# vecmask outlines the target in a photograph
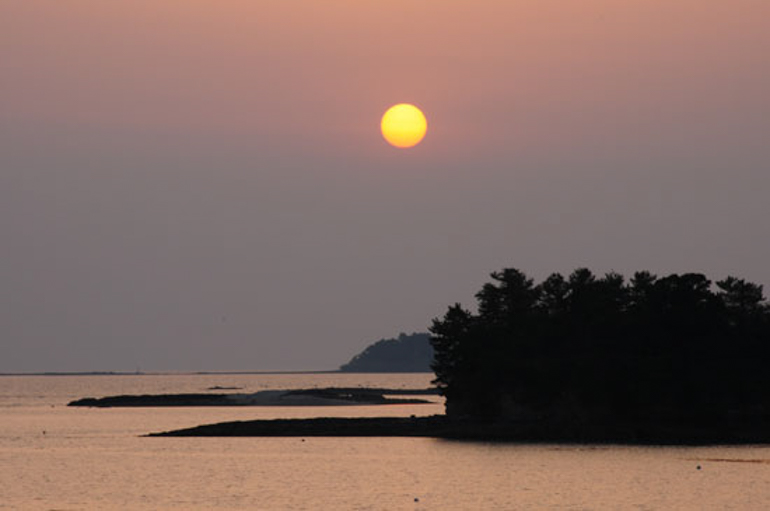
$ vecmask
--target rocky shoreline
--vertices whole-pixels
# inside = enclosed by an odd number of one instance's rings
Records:
[[[160,437],[420,437],[480,441],[531,442],[590,444],[669,445],[770,444],[770,416],[695,418],[677,414],[664,417],[659,415],[640,416],[635,420],[617,421],[608,416],[603,420],[570,420],[563,416],[557,420],[534,418],[514,420],[482,420],[443,415],[400,417],[382,417],[278,419],[224,422],[171,431],[151,433],[145,436]],[[243,406],[359,406],[397,404],[419,404],[436,403],[423,398],[438,394],[437,389],[335,388],[260,391],[253,393],[207,393],[111,396],[100,398],[85,398],[70,402],[67,406],[94,407],[168,407]]]
[[[83,398],[69,402],[67,406],[80,407],[160,407],[231,406],[334,406],[357,405],[414,404],[428,404],[432,401],[416,397],[402,397],[406,396],[424,396],[437,394],[436,389],[397,389],[375,388],[315,388],[313,389],[281,390],[270,390],[251,393],[198,393],[147,395],[122,395],[97,398]]]
[[[289,437],[348,437],[377,436],[388,437],[397,436],[428,437],[435,436],[445,422],[443,416],[422,417],[342,418],[280,419],[225,422],[166,432],[152,433],[146,436],[156,436],[234,437],[274,437],[278,436]]]
[[[569,425],[558,426],[540,421],[488,421],[465,419],[451,419],[443,414],[425,417],[337,418],[285,419],[225,422],[145,435],[152,437],[422,437],[476,441],[533,443],[660,445],[727,445],[770,444],[770,422],[743,424],[722,423],[705,425],[675,422],[654,422],[627,424],[610,424],[576,427]]]

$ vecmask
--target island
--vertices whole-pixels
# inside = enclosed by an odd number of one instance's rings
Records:
[[[537,285],[520,270],[510,268],[491,274],[492,280],[477,293],[476,313],[453,304],[442,318],[435,319],[430,329],[437,389],[446,399],[446,415],[425,418],[313,419],[227,423],[171,432],[162,435],[417,436],[495,440],[564,442],[609,442],[662,444],[770,443],[770,309],[760,286],[732,276],[714,283],[700,273],[673,274],[660,278],[647,271],[636,272],[629,281],[615,272],[600,277],[581,267],[565,278],[556,272]]]
[[[512,268],[491,274],[492,280],[477,293],[477,313],[454,304],[431,328],[435,357],[436,383],[446,398],[447,416],[500,421],[532,420],[555,438],[670,438],[677,441],[705,437],[727,441],[770,440],[770,370],[770,310],[759,285],[732,276],[716,282],[699,273],[673,274],[660,278],[647,271],[636,272],[629,281],[613,271],[600,277],[581,267],[565,278],[556,272],[537,285],[524,272]]]

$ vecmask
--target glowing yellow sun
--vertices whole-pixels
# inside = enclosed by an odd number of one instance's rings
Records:
[[[395,147],[404,148],[412,147],[416,145],[424,138],[427,128],[427,121],[423,113],[415,105],[401,103],[391,107],[384,114],[381,121],[381,128],[382,134],[386,141]]]

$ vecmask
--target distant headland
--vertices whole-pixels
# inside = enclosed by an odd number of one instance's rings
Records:
[[[340,372],[432,372],[431,365],[433,358],[433,349],[430,343],[430,335],[426,333],[416,333],[408,334],[402,333],[396,338],[382,339],[370,345],[363,351],[355,356],[347,363],[340,367]]]

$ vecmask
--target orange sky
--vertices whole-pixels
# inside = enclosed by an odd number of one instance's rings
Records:
[[[16,342],[0,371],[153,367],[157,369],[294,369],[335,367],[368,341],[424,328],[450,302],[469,300],[490,271],[513,265],[538,276],[586,265],[598,270],[703,271],[718,279],[731,272],[770,285],[767,198],[770,194],[770,4],[765,0],[712,0],[326,1],[142,0],[127,2],[26,0],[0,3],[0,235],[8,248],[0,267],[5,289],[1,336]],[[379,119],[388,106],[401,102],[415,103],[427,114],[430,129],[423,143],[407,152],[392,149],[379,136]],[[185,338],[185,359],[173,360],[163,346],[178,347]]]
[[[216,136],[268,135],[297,137],[307,143],[361,146],[371,141],[364,129],[389,105],[400,100],[422,104],[436,119],[437,134],[448,138],[447,147],[494,145],[509,139],[510,129],[534,143],[554,130],[572,131],[589,122],[621,117],[624,129],[657,123],[668,114],[717,116],[767,89],[766,54],[770,5],[761,1],[678,1],[356,2],[142,1],[127,3],[80,1],[53,3],[30,0],[5,8],[0,56],[6,68],[2,110],[20,122],[46,121],[93,125],[117,125],[160,130],[203,131]]]

